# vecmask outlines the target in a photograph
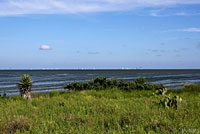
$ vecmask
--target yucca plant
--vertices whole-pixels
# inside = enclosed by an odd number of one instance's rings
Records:
[[[30,75],[26,74],[23,76],[22,75],[20,82],[17,83],[18,87],[20,91],[20,93],[22,97],[23,98],[29,100],[31,100],[31,90],[32,86],[34,83],[31,78]]]

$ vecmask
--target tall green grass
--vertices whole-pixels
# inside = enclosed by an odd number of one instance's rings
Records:
[[[107,90],[102,90],[98,91],[94,90],[90,90],[62,92],[54,91],[47,94],[41,94],[37,93],[32,95],[32,101],[23,100],[18,96],[10,98],[0,98],[0,133],[5,134],[13,133],[22,134],[67,134],[65,133],[74,134],[114,134],[112,133],[121,134],[166,134],[179,133],[183,130],[196,129],[200,129],[200,98],[199,85],[190,91],[188,86],[180,90],[170,90],[167,95],[179,95],[184,101],[178,108],[177,110],[173,108],[168,109],[160,106],[158,97],[153,96],[154,90],[137,90],[129,91],[119,90],[118,88],[114,88]]]

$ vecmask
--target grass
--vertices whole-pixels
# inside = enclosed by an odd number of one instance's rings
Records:
[[[0,98],[0,133],[5,134],[65,134],[67,133],[72,134],[95,134],[93,133],[102,134],[128,134],[132,133],[139,134],[166,134],[179,133],[184,130],[197,129],[200,133],[200,86],[195,85],[176,90],[170,90],[168,94],[180,96],[184,101],[179,105],[177,110],[173,108],[168,109],[162,107],[158,104],[159,100],[158,97],[151,95],[156,91],[150,90],[141,90],[125,91],[116,89],[102,90],[101,91],[91,90],[78,91],[60,92],[55,91],[45,94],[36,93],[32,95],[32,101],[25,100],[18,96],[10,98]]]

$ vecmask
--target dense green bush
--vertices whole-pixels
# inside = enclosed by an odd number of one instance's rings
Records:
[[[84,90],[88,90],[93,89],[98,90],[102,90],[116,88],[120,90],[124,90],[128,91],[135,90],[150,90],[164,88],[164,86],[160,84],[158,85],[150,83],[147,83],[145,78],[139,77],[132,81],[126,81],[122,79],[118,80],[114,79],[116,78],[112,78],[108,80],[107,81],[106,77],[98,77],[89,81],[82,82],[78,82],[76,81],[63,86],[64,89],[75,90],[79,91]]]

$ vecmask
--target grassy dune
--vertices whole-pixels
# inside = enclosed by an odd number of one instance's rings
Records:
[[[78,91],[60,92],[54,91],[47,94],[33,94],[32,101],[23,100],[19,97],[6,98],[0,97],[0,133],[5,134],[9,133],[26,134],[65,134],[69,133],[78,134],[109,134],[107,133],[126,134],[132,133],[139,134],[168,134],[195,131],[196,133],[200,132],[200,86],[195,85],[191,85],[175,91],[170,90],[168,93],[172,96],[177,95],[181,97],[183,101],[178,107],[178,109],[170,108],[165,108],[159,105],[160,98],[153,95],[154,90],[128,91],[122,91],[117,89],[101,90],[102,91],[90,90]]]

